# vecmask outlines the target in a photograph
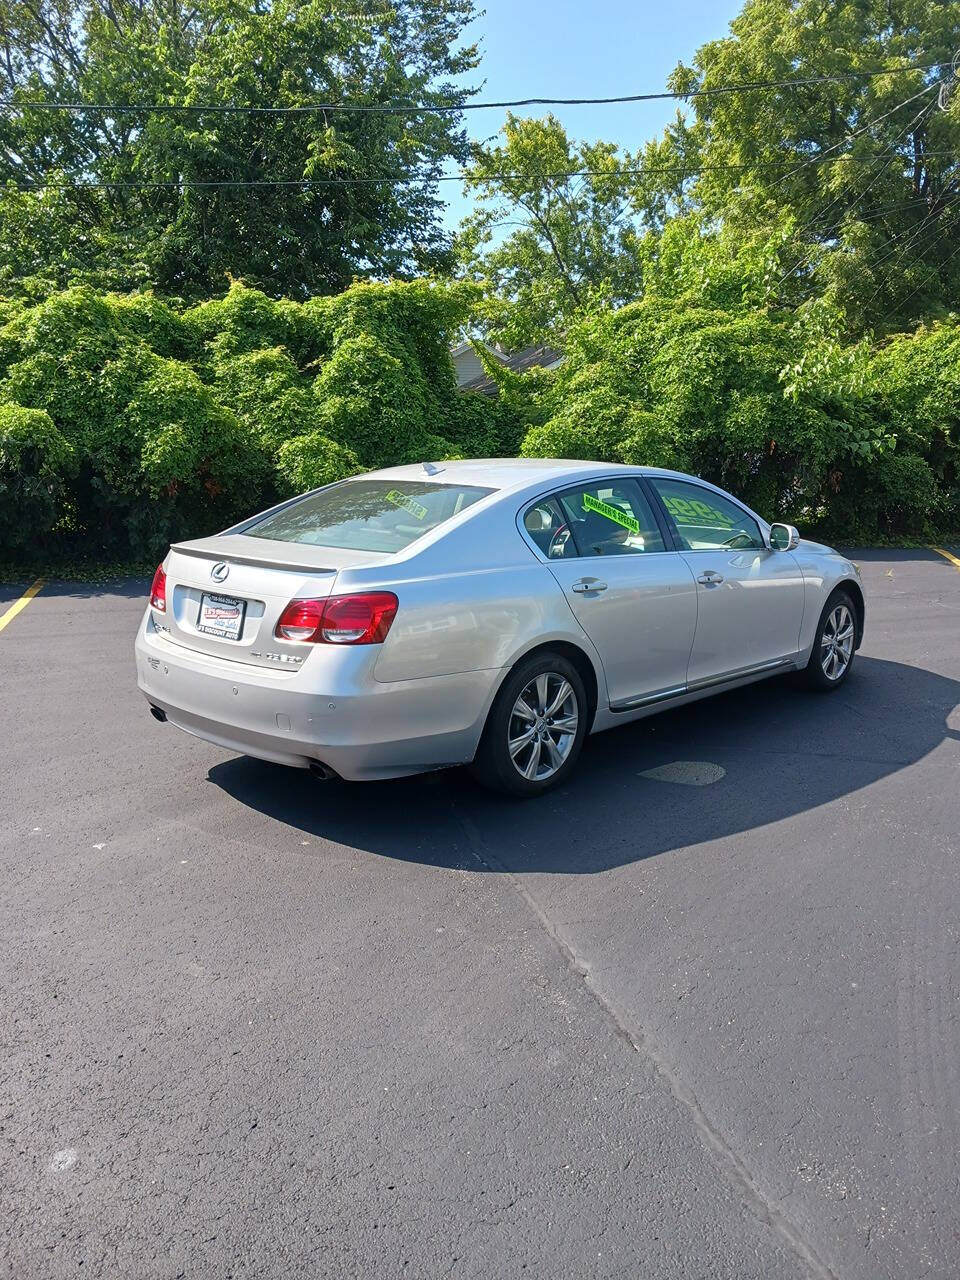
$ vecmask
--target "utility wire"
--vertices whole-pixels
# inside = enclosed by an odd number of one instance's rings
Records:
[[[821,155],[826,156],[862,134],[902,108],[912,103],[936,86],[928,85],[922,90],[901,102],[880,116],[868,121],[862,126],[848,134]],[[778,292],[788,279],[805,266],[809,264],[818,249],[815,245],[809,255],[798,260],[772,287],[771,292]],[[880,172],[871,182],[870,187],[888,167],[898,153],[894,152],[892,157],[886,161]],[[922,109],[897,139],[903,136],[924,113]],[[802,171],[805,165],[800,165],[785,176],[782,182]],[[834,207],[841,197],[837,197],[828,208]]]
[[[456,174],[426,175],[385,175],[381,176],[279,179],[177,179],[154,181],[51,181],[19,183],[10,179],[16,189],[23,191],[55,189],[63,190],[221,188],[349,187],[356,186],[403,185],[421,182],[468,182],[478,185],[530,179],[530,175],[522,173],[499,173],[481,176],[461,172]],[[710,171],[750,171],[780,167],[781,162],[765,162],[758,164],[729,164],[566,171],[535,175],[531,182],[540,183],[581,179],[617,179],[621,177],[679,175],[692,177]],[[888,157],[849,157],[849,163],[868,166],[876,163],[889,164]],[[960,159],[955,149],[926,152],[924,158],[945,157]],[[811,164],[827,159],[829,154],[824,153],[804,163]]]
[[[897,308],[901,308],[929,284],[929,280],[918,285],[909,293],[898,301],[895,307],[888,309],[880,318],[881,322],[887,320]],[[938,266],[937,270],[942,273],[946,265],[960,253],[960,244],[958,244]],[[877,290],[867,302],[866,306],[876,297],[879,290]]]
[[[960,201],[960,193],[943,202],[935,201],[926,216],[914,227],[906,229],[886,242],[888,246],[908,235],[907,241],[891,249],[880,257],[867,262],[864,268],[872,272],[892,258],[897,262],[906,254],[909,249],[919,242],[925,230],[932,221],[957,206]],[[864,305],[868,308],[886,287],[886,281],[882,280],[877,286]],[[925,252],[921,248],[919,255],[921,261]],[[924,286],[920,284],[914,292],[918,292]]]
[[[580,98],[531,97],[513,100],[443,104],[375,103],[319,103],[288,107],[217,104],[182,104],[162,103],[148,104],[61,102],[56,101],[7,99],[0,101],[0,110],[16,111],[41,110],[68,112],[97,112],[113,115],[136,113],[190,113],[293,115],[320,112],[347,112],[379,115],[457,113],[467,111],[534,106],[559,106],[610,105],[675,99],[680,100],[730,95],[768,89],[787,89],[869,79],[905,72],[936,70],[947,64],[934,63],[887,68],[871,72],[853,72],[803,78],[750,82],[684,91],[660,91],[608,97]]]
[[[922,120],[924,116],[932,110],[934,102],[922,106],[920,110],[904,128],[897,135],[891,145],[890,157],[878,173],[874,175],[857,200],[862,200],[875,185],[900,154],[897,149]],[[847,192],[842,191],[823,209],[819,210],[815,216],[797,230],[799,235],[809,231],[831,211],[841,204]]]

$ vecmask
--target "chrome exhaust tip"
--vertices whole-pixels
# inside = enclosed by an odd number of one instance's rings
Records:
[[[166,722],[167,718],[166,712],[159,708],[151,704],[150,709],[150,713],[157,721],[162,723]]]

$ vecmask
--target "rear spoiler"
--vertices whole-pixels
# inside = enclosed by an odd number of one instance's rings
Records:
[[[307,564],[294,558],[260,553],[256,554],[242,551],[226,550],[214,551],[195,547],[185,544],[173,544],[170,549],[180,555],[206,561],[211,564],[224,560],[233,563],[265,568],[275,568],[289,570],[304,574],[335,575],[339,570],[335,567],[326,567]]]

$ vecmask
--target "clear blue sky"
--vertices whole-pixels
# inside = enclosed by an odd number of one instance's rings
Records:
[[[483,58],[475,78],[486,81],[477,98],[501,100],[525,97],[599,97],[663,90],[667,77],[679,60],[689,61],[700,44],[726,34],[729,22],[741,10],[743,0],[566,0],[487,0],[485,13],[467,30],[471,38],[479,40]],[[552,108],[573,139],[595,140],[604,138],[632,150],[658,134],[676,113],[676,101],[605,106]],[[483,141],[502,127],[504,111],[466,112],[470,136]],[[445,223],[452,230],[470,207],[458,183],[444,183],[441,189],[449,204]],[[551,108],[528,108],[519,114],[543,115]]]

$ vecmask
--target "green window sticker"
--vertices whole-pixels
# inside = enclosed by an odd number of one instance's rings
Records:
[[[406,511],[420,521],[424,520],[428,514],[428,508],[424,506],[411,497],[407,496],[396,490],[391,490],[385,495],[387,500]]]
[[[666,494],[663,498],[665,507],[678,523],[708,525],[721,528],[731,528],[735,525],[731,516],[699,499],[692,500]]]
[[[627,529],[637,535],[640,530],[640,525],[637,519],[626,514],[618,508],[607,503],[601,501],[588,494],[583,494],[583,509],[596,513]]]

